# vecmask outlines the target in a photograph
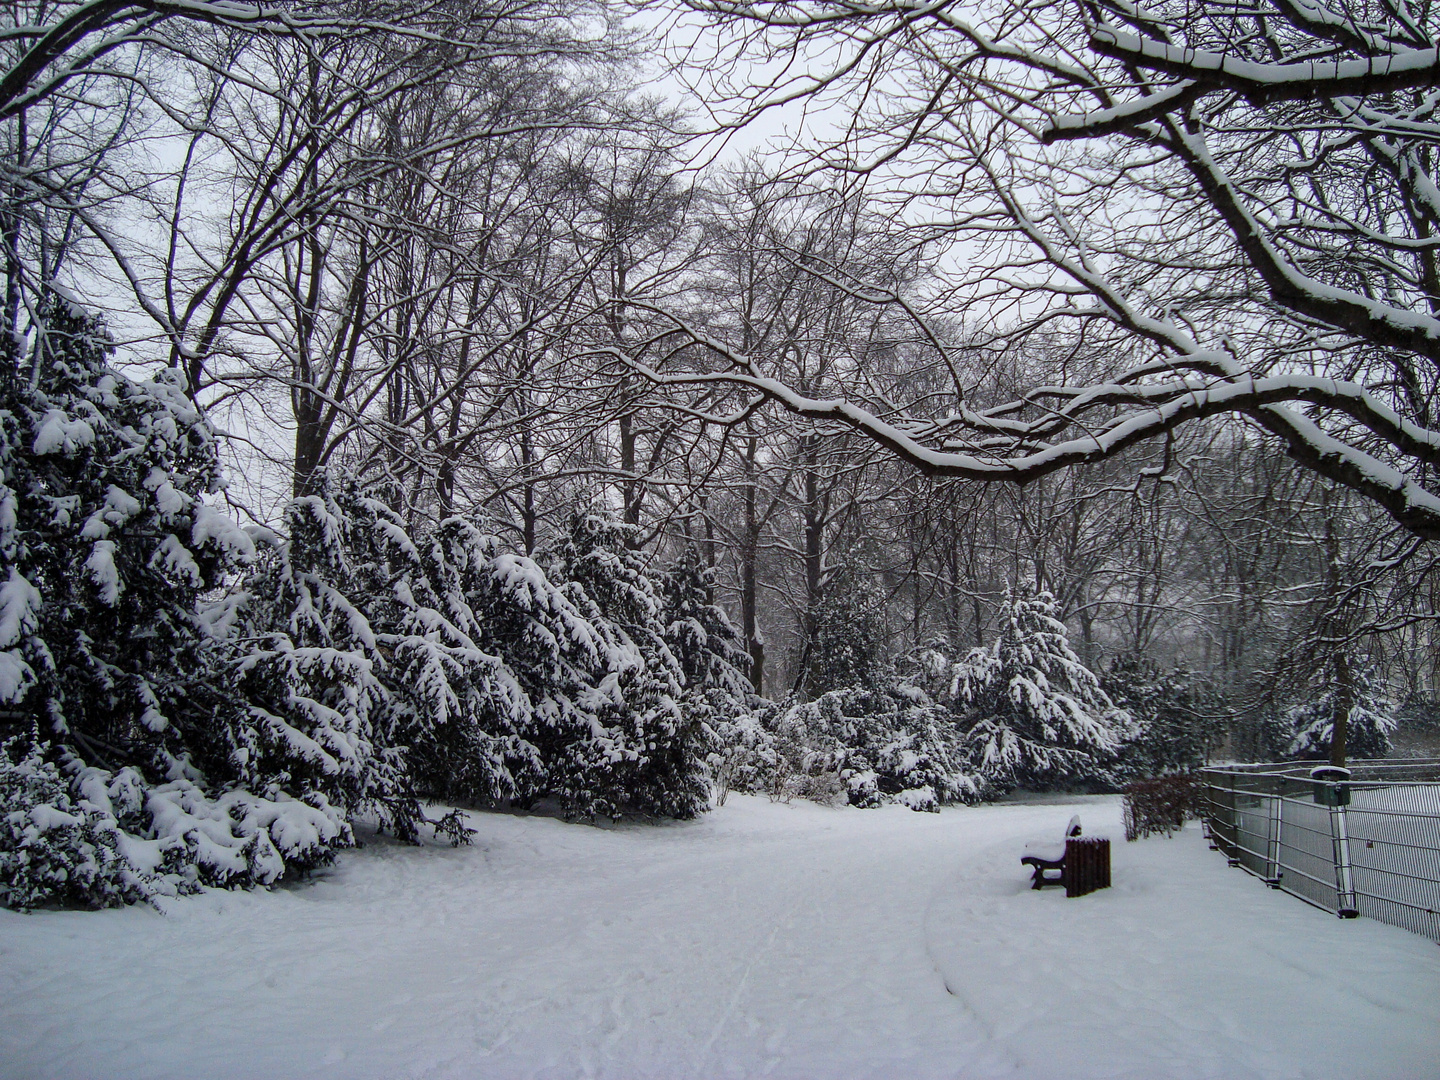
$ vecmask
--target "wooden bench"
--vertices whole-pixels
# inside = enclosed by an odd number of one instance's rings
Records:
[[[1064,837],[1059,843],[1031,842],[1025,845],[1025,853],[1020,862],[1033,867],[1032,889],[1040,890],[1046,885],[1063,885],[1066,849],[1066,840],[1081,835],[1081,824],[1078,815],[1072,817],[1065,830]],[[1058,871],[1058,876],[1053,878],[1045,876],[1047,871]]]
[[[1040,889],[1047,885],[1065,885],[1067,897],[1075,897],[1110,886],[1110,851],[1107,837],[1082,837],[1079,815],[1071,818],[1061,843],[1027,842],[1021,864],[1033,866],[1032,889]],[[1057,877],[1047,877],[1047,871],[1057,871]]]

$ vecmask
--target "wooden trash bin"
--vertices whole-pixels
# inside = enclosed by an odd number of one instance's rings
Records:
[[[1067,897],[1078,897],[1100,889],[1110,887],[1111,881],[1110,862],[1110,842],[1108,838],[1092,836],[1076,836],[1067,838],[1063,876]]]

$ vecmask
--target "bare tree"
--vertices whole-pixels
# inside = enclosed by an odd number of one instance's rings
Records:
[[[528,242],[516,216],[523,202],[532,223],[553,207],[556,147],[585,129],[622,123],[615,72],[631,51],[602,4],[585,0],[501,0],[481,6],[444,0],[361,1],[352,5],[245,7],[230,4],[38,5],[12,34],[11,74],[29,72],[36,49],[53,57],[2,129],[10,145],[0,215],[7,252],[7,342],[40,340],[36,298],[59,274],[62,256],[74,266],[69,278],[116,306],[124,334],[157,336],[194,395],[287,473],[297,494],[340,452],[364,461],[378,443],[389,469],[411,479],[439,474],[441,500],[453,500],[455,464],[504,397],[497,358],[567,301],[565,291],[514,274]],[[572,297],[586,278],[584,268],[570,270]]]
[[[1440,367],[1440,287],[1435,268],[1433,153],[1436,28],[1432,18],[1382,3],[1298,5],[1279,0],[1243,8],[1217,3],[1035,5],[1009,0],[963,9],[953,4],[696,0],[688,6],[714,22],[709,51],[697,54],[740,122],[799,98],[848,110],[846,121],[800,159],[800,168],[832,170],[888,187],[894,209],[922,235],[961,244],[948,290],[929,298],[932,309],[962,313],[997,360],[1043,331],[1112,357],[1104,378],[1071,379],[1066,371],[1010,400],[972,396],[973,375],[959,371],[949,402],[895,400],[857,385],[843,397],[821,397],[761,370],[741,348],[678,320],[677,334],[720,360],[711,370],[683,375],[650,370],[657,385],[675,390],[709,378],[779,403],[794,413],[850,426],[931,474],[1024,482],[1067,466],[1099,460],[1200,418],[1239,413],[1270,433],[1297,462],[1372,499],[1417,536],[1440,537],[1440,506],[1432,476],[1440,441],[1430,413]],[[753,70],[782,72],[763,87],[744,84]]]

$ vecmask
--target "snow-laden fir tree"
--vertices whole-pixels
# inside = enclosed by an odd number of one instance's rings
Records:
[[[1020,784],[1042,786],[1099,775],[1105,763],[1114,756],[1129,728],[1129,716],[1115,706],[1092,673],[1068,646],[1068,634],[1050,594],[1019,586],[1007,588],[998,615],[997,637],[992,646],[974,649],[952,668],[949,696],[965,727],[965,746],[972,769],[991,791],[1003,791]]]
[[[1392,705],[1387,699],[1373,669],[1352,657],[1333,656],[1324,664],[1308,697],[1284,710],[1283,721],[1290,740],[1286,752],[1289,757],[1304,760],[1331,759],[1332,739],[1337,712],[1348,704],[1345,743],[1347,758],[1379,758],[1387,755],[1391,747],[1389,735],[1397,727]],[[1342,662],[1348,668],[1343,672],[1337,670]],[[1346,680],[1350,683],[1348,695],[1344,689]]]
[[[757,739],[763,744],[766,738],[749,704],[754,690],[747,673],[752,661],[738,632],[716,600],[715,570],[705,565],[697,546],[687,544],[678,558],[661,576],[659,586],[665,639],[684,676],[683,710],[687,719],[699,725],[708,743],[706,759],[716,803],[722,806],[731,788],[750,790],[756,781]]]
[[[251,621],[244,663],[249,696],[275,701],[265,720],[278,732],[291,727],[316,747],[369,746],[354,758],[364,771],[316,756],[323,773],[305,770],[310,783],[329,783],[328,797],[350,811],[373,807],[403,836],[414,837],[423,818],[419,796],[471,805],[491,805],[509,800],[524,804],[553,792],[557,775],[568,775],[569,747],[594,736],[596,687],[610,667],[611,644],[532,560],[514,553],[475,522],[456,516],[435,524],[419,517],[408,523],[378,488],[367,487],[340,473],[318,476],[315,495],[297,499],[287,512],[290,540],[276,545],[264,572],[251,578],[241,612]],[[463,833],[458,817],[450,814],[439,823],[455,838]],[[573,812],[590,815],[597,808],[577,802]],[[254,641],[271,641],[262,655]]]
[[[695,699],[711,688],[743,700],[753,691],[748,672],[751,660],[738,632],[716,599],[715,570],[705,565],[698,547],[688,543],[680,556],[662,575],[659,583],[665,641],[680,666],[687,698]]]
[[[548,546],[541,561],[579,611],[601,632],[605,668],[581,704],[594,717],[590,735],[557,748],[551,781],[571,811],[618,814],[627,806],[640,812],[685,818],[703,811],[709,800],[709,781],[705,765],[706,731],[696,718],[686,715],[681,706],[683,674],[665,639],[662,606],[641,554],[627,545],[633,529],[606,512],[590,510],[573,513],[566,529]]]
[[[42,359],[33,384],[18,372],[6,378],[0,410],[0,649],[0,703],[37,722],[40,732],[96,762],[167,771],[171,757],[224,755],[210,728],[218,689],[207,679],[206,634],[195,613],[198,596],[251,551],[248,538],[203,499],[222,485],[212,433],[170,370],[147,382],[134,382],[109,367],[110,346],[98,322],[53,293],[43,313]]]
[[[8,372],[0,406],[0,698],[14,722],[1,766],[5,817],[12,827],[0,840],[0,860],[12,903],[107,903],[212,884],[262,883],[323,860],[344,837],[343,823],[326,809],[294,798],[283,770],[252,790],[245,764],[250,718],[218,662],[215,638],[225,623],[201,616],[201,597],[255,555],[251,539],[207,500],[222,484],[213,435],[173,370],[136,383],[109,366],[110,347],[98,323],[57,291],[40,312],[43,329],[32,378]],[[47,873],[63,849],[76,859],[76,873]],[[107,852],[119,852],[126,865],[114,864]]]
[[[865,573],[850,567],[842,567],[825,583],[814,609],[810,612],[802,658],[802,688],[807,696],[817,697],[831,691],[856,687],[873,688],[889,683],[892,671],[886,646],[888,637],[884,617],[884,606]]]
[[[792,702],[770,721],[782,762],[792,776],[791,786],[798,794],[827,791],[817,780],[833,776],[836,793],[849,805],[870,808],[894,801],[915,810],[935,811],[943,804],[977,801],[982,792],[968,760],[963,739],[952,713],[910,686],[893,684],[875,689],[856,686],[830,691],[811,702]]]
[[[316,493],[293,500],[283,512],[284,536],[265,530],[254,530],[262,553],[257,567],[215,613],[230,627],[228,670],[247,704],[236,757],[243,783],[254,789],[279,788],[326,809],[348,839],[350,818],[362,809],[379,808],[401,835],[414,835],[415,811],[408,797],[404,763],[396,758],[391,742],[376,730],[389,697],[381,672],[386,660],[366,609],[376,569],[355,557],[369,552],[368,522],[355,520],[355,495],[324,477],[316,479]]]
[[[550,792],[554,755],[560,746],[589,735],[594,717],[587,711],[594,676],[608,652],[601,634],[533,560],[514,552],[475,522],[457,516],[420,535],[416,568],[395,589],[399,619],[383,639],[393,647],[403,739],[409,746],[412,774],[423,791],[433,797],[483,804],[511,800],[526,804]]]

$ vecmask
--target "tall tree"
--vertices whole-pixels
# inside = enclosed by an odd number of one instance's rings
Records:
[[[852,427],[929,473],[1021,482],[1075,464],[1099,460],[1206,416],[1243,414],[1306,467],[1361,494],[1418,536],[1440,537],[1440,506],[1432,476],[1439,440],[1430,415],[1440,362],[1432,165],[1435,30],[1430,19],[1381,5],[1267,3],[1243,10],[1221,3],[990,5],[968,14],[952,6],[819,0],[796,4],[698,0],[689,6],[714,23],[709,76],[739,123],[788,101],[836,102],[848,118],[809,148],[808,163],[885,187],[922,237],[964,245],[939,307],[969,311],[993,355],[1024,348],[1045,327],[1105,361],[1103,378],[1065,372],[1013,399],[973,400],[958,377],[951,401],[937,404],[853,388],[844,400],[818,395],[763,370],[738,344],[715,342],[679,319],[679,331],[709,349],[720,363],[702,375],[665,375],[656,382],[678,390],[703,377],[778,403],[796,414]],[[803,72],[728,98],[722,92],[737,63],[766,63],[781,56],[805,58]]]

